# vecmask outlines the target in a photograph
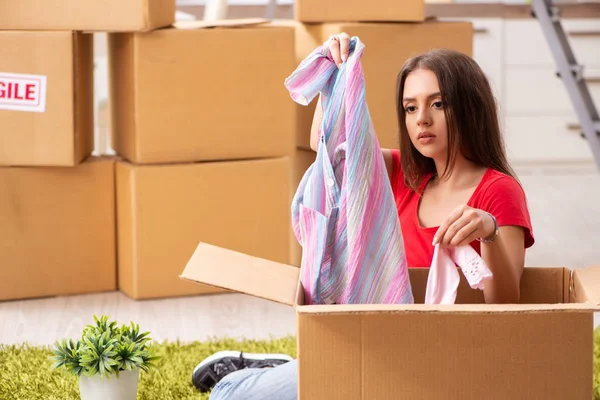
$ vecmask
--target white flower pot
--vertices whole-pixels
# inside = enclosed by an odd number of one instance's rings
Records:
[[[99,375],[91,377],[83,375],[79,377],[80,396],[82,400],[136,400],[139,377],[139,370],[133,371],[121,371],[117,380],[116,375],[112,375],[108,378],[101,378]]]

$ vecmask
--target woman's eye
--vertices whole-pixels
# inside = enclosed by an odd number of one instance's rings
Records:
[[[414,106],[407,106],[405,110],[407,111],[405,112],[411,113],[415,111],[416,109],[416,107]]]
[[[433,105],[436,108],[441,108],[443,107],[443,103],[440,101],[436,101],[438,102],[434,102]]]

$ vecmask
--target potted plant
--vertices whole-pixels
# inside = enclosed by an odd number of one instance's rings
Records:
[[[146,371],[156,366],[154,362],[159,358],[153,355],[149,343],[149,332],[139,333],[139,325],[124,325],[118,328],[116,320],[109,322],[108,317],[104,315],[99,319],[94,315],[95,325],[86,325],[80,340],[76,341],[63,339],[61,343],[57,341],[53,350],[54,355],[50,358],[56,362],[51,369],[63,367],[70,373],[79,377],[79,387],[82,400],[110,399],[117,400],[136,400],[140,370]]]

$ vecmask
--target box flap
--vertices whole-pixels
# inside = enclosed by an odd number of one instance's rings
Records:
[[[471,304],[437,305],[411,304],[403,305],[374,305],[323,305],[297,306],[297,312],[300,314],[352,314],[361,313],[366,314],[379,313],[384,314],[388,313],[395,314],[428,313],[479,314],[502,313],[535,313],[558,312],[574,311],[575,312],[591,312],[596,311],[596,307],[591,306],[588,304]]]
[[[265,24],[269,23],[269,20],[261,18],[247,18],[243,19],[227,19],[212,21],[197,20],[191,21],[177,21],[172,26],[177,29],[184,30],[189,30],[209,28],[227,27],[231,28],[252,26]]]
[[[571,282],[571,302],[576,303],[584,303],[595,306],[600,310],[600,266],[592,266],[584,268],[576,269],[573,272]]]
[[[288,305],[294,305],[299,277],[299,268],[251,256],[205,243],[201,241],[179,278],[223,288]]]

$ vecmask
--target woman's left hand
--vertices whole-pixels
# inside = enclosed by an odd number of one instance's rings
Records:
[[[441,246],[458,246],[465,245],[479,238],[483,239],[488,238],[494,234],[495,230],[495,226],[494,221],[490,214],[482,210],[470,207],[466,205],[461,205],[452,212],[440,226],[433,239],[433,245],[440,243]]]

